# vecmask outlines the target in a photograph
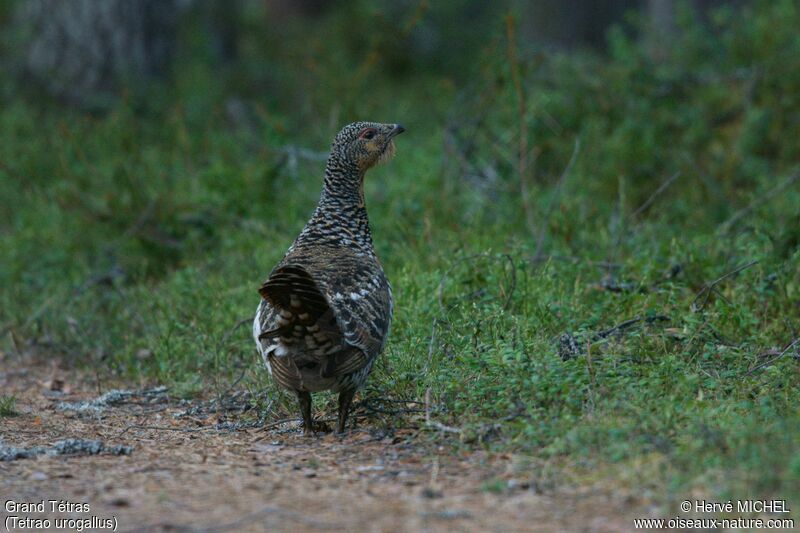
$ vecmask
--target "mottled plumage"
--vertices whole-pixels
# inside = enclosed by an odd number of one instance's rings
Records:
[[[363,181],[366,171],[376,164],[392,157],[394,153],[393,137],[405,130],[400,125],[359,122],[346,126],[335,138],[326,167],[323,190],[317,208],[305,227],[259,291],[262,297],[254,322],[254,338],[269,371],[278,384],[297,393],[307,435],[316,429],[311,416],[311,392],[330,390],[339,393],[338,431],[343,432],[352,399],[357,389],[363,385],[386,341],[392,316],[393,304],[391,289],[374,251],[364,199]]]

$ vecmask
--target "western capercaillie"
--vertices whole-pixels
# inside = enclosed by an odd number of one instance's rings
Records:
[[[338,433],[344,431],[350,405],[356,391],[363,385],[386,341],[393,312],[392,290],[375,253],[364,200],[363,179],[369,168],[394,156],[394,137],[405,130],[400,124],[357,122],[346,126],[335,137],[326,166],[323,189],[317,208],[303,230],[260,288],[261,300],[255,316],[253,332],[258,349],[271,375],[279,385],[297,393],[306,435],[325,428],[314,422],[311,413],[311,392],[329,390],[339,393]]]

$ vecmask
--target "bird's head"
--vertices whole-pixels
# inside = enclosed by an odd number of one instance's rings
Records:
[[[331,157],[339,159],[343,163],[354,165],[362,173],[375,165],[390,160],[394,155],[396,149],[392,138],[406,130],[399,124],[386,124],[370,122],[354,122],[344,127],[335,137],[331,151]]]

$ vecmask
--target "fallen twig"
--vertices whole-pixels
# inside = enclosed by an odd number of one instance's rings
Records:
[[[589,335],[585,342],[581,342],[577,336],[569,332],[561,334],[557,340],[557,350],[562,360],[566,361],[582,354],[584,350],[585,345],[607,338],[613,334],[618,333],[630,328],[639,323],[643,322],[647,324],[651,324],[658,321],[671,321],[670,317],[663,315],[653,315],[643,317],[639,316],[626,320],[608,329],[593,333]]]
[[[466,442],[481,441],[485,436],[491,432],[502,428],[502,423],[511,421],[526,415],[523,411],[517,411],[501,418],[497,421],[482,424],[474,428],[463,428],[446,425],[437,421],[427,420],[424,429],[435,430],[458,435]]]
[[[274,421],[269,424],[265,425],[262,429],[266,431],[277,427],[284,424],[292,422],[301,423],[303,419],[294,417],[290,418],[281,419]]]
[[[241,413],[252,409],[252,396],[248,391],[240,390],[229,395],[226,392],[207,401],[192,404],[184,411],[172,414],[173,418],[181,418],[194,416],[198,415],[203,416],[213,413],[220,415],[231,412]],[[272,402],[264,410],[265,413],[271,408]],[[237,384],[235,383],[228,388],[231,389]],[[243,371],[239,379],[245,375]]]
[[[462,430],[432,420],[430,414],[431,411],[430,406],[430,395],[431,389],[427,387],[425,395],[425,407],[424,411],[425,415],[425,427],[430,429],[431,428],[450,433],[460,434]]]
[[[800,178],[800,171],[793,174],[760,197],[755,199],[745,207],[736,212],[719,226],[720,233],[726,233],[741,219],[747,216],[758,207],[789,187]]]
[[[294,422],[298,423],[302,423],[302,418],[287,418],[278,420],[271,423],[267,425],[262,426],[260,429],[267,431],[286,423]],[[330,417],[332,418],[320,419],[315,419],[314,422],[327,423],[332,422],[336,422],[338,418]]]
[[[613,334],[627,329],[640,322],[644,322],[648,324],[651,324],[657,321],[669,321],[670,317],[663,315],[651,315],[653,316],[640,317],[636,317],[624,321],[608,329],[596,333],[591,337],[590,342],[603,339]]]
[[[371,413],[383,414],[393,416],[404,414],[420,414],[425,412],[424,409],[407,408],[403,409],[385,409],[374,407],[364,403],[355,406],[355,409],[362,408],[367,411]]]
[[[681,174],[680,172],[677,172],[659,186],[657,190],[653,192],[647,200],[643,203],[630,215],[629,214],[629,218],[634,218],[640,214],[648,208],[653,202],[657,196],[658,196],[670,186]]]
[[[29,448],[25,448],[11,447],[0,444],[0,461],[12,461],[20,459],[33,458],[40,455],[59,456],[94,455],[102,454],[115,455],[130,455],[133,449],[129,446],[116,445],[114,446],[107,446],[103,442],[98,440],[68,439],[56,442],[51,446],[36,446]]]
[[[715,290],[716,285],[736,274],[758,263],[758,260],[753,260],[748,263],[736,268],[704,286],[696,295],[692,302],[690,307],[693,312],[697,312],[702,310],[709,300],[711,292]],[[699,305],[696,303],[701,296],[704,296],[701,304]]]
[[[165,426],[159,426],[135,424],[130,424],[123,429],[118,435],[118,437],[123,435],[132,429],[154,430],[161,431],[193,432],[205,431],[211,429],[215,429],[212,427],[186,428]]]
[[[439,430],[444,432],[456,434],[462,434],[463,430],[459,428],[448,426],[439,422],[434,421],[426,422],[426,427],[433,429]]]
[[[139,397],[154,397],[161,396],[167,393],[168,388],[163,386],[141,390],[111,390],[94,399],[85,401],[75,402],[60,402],[55,406],[56,410],[61,411],[92,412],[96,413],[104,410],[109,407],[128,403],[130,398]]]
[[[744,376],[751,375],[762,368],[766,367],[771,365],[781,358],[786,354],[794,347],[800,343],[800,337],[796,338],[782,350],[779,354],[772,358],[758,365],[747,371]]]
[[[421,407],[419,408],[410,407],[394,409],[384,409],[370,405],[374,402],[380,402],[409,405],[410,404],[414,404],[424,406],[423,402],[396,400],[392,400],[380,398],[367,398],[354,406],[354,411],[360,408],[372,413],[384,414],[392,416],[403,414],[415,414],[426,413],[426,409]]]

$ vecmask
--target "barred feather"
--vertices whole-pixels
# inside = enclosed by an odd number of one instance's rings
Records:
[[[273,378],[283,387],[298,392],[307,432],[312,421],[305,411],[309,402],[303,394],[324,390],[339,391],[345,403],[340,409],[339,427],[342,432],[352,393],[363,385],[386,341],[393,313],[393,301],[390,285],[375,254],[363,194],[363,178],[367,169],[392,157],[395,151],[393,137],[404,130],[401,126],[372,123],[354,123],[344,128],[335,138],[326,168],[323,191],[316,210],[303,230],[259,290],[262,298],[256,313],[253,333],[259,351]]]

